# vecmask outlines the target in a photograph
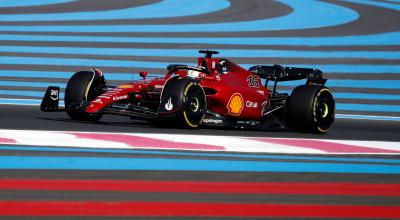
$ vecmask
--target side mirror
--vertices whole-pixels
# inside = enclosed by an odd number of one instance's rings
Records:
[[[148,72],[144,71],[140,71],[142,72],[139,72],[140,77],[142,77],[145,81],[147,74],[148,76]]]

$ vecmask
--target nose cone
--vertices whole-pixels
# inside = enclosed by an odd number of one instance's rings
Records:
[[[87,106],[86,111],[88,113],[96,113],[100,111],[105,107],[114,102],[124,100],[129,98],[129,97],[126,90],[119,88],[115,88],[112,90],[108,91],[105,93],[97,97],[97,98],[90,102],[91,103]]]

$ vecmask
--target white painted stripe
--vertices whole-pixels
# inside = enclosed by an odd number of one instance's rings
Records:
[[[336,114],[335,116],[336,118],[349,119],[353,119],[370,120],[383,120],[396,121],[400,121],[400,117],[392,116],[385,116],[367,115],[362,115],[344,114]]]
[[[0,137],[17,140],[17,145],[49,146],[70,147],[98,148],[131,148],[125,144],[117,142],[101,141],[85,139],[77,138],[74,135],[68,134],[65,132],[39,131],[31,130],[0,130]]]
[[[43,131],[29,130],[0,130],[0,144],[3,137],[7,140],[13,140],[17,142],[10,144],[21,145],[43,146],[66,147],[96,148],[111,149],[167,149],[161,145],[165,142],[172,143],[177,143],[176,150],[194,150],[195,148],[191,147],[185,148],[181,143],[192,145],[203,145],[220,146],[220,151],[235,152],[260,153],[279,153],[302,154],[400,154],[400,142],[372,141],[344,140],[325,140],[311,139],[289,138],[274,138],[260,139],[247,137],[217,136],[200,135],[166,134],[120,133],[90,132]],[[100,139],[108,135],[123,137],[114,141],[109,140],[105,141]],[[137,137],[145,138],[145,141],[141,140],[140,143],[146,142],[146,146],[132,144]],[[199,148],[198,151],[215,151],[215,148]],[[90,134],[91,138],[82,135],[79,138],[73,134]],[[335,146],[325,147],[324,143],[332,145],[336,144]],[[351,148],[360,148],[362,150],[352,151]],[[279,144],[275,143],[270,140],[277,140]],[[9,141],[3,143],[10,145]],[[153,143],[161,144],[160,147]],[[295,144],[291,144],[294,140]]]
[[[369,141],[355,140],[326,140],[326,141],[343,144],[347,144],[359,146],[363,146],[371,148],[381,149],[392,150],[400,151],[400,142],[379,141],[373,141],[367,140]]]
[[[140,134],[140,136],[151,138],[155,138],[169,141],[173,141],[183,143],[194,143],[211,145],[215,145],[219,146],[224,147],[229,151],[238,152],[258,152],[281,153],[300,153],[298,152],[307,153],[324,153],[323,151],[302,147],[297,147],[285,145],[269,143],[262,142],[251,140],[244,139],[241,137],[236,137],[216,136],[208,135],[206,136],[202,135],[166,134]]]

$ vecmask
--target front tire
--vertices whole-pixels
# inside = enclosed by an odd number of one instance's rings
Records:
[[[89,121],[94,122],[99,120],[103,115],[99,113],[87,113],[83,110],[77,108],[85,102],[89,102],[95,99],[99,95],[99,91],[101,91],[101,88],[105,86],[104,78],[101,78],[93,72],[87,71],[81,71],[74,74],[69,80],[65,90],[65,96],[64,100],[67,114],[69,115],[69,117],[75,120],[85,121]]]
[[[334,121],[335,117],[335,102],[331,91],[329,88],[319,85],[302,85],[297,87],[293,90],[291,95],[288,99],[287,108],[289,119],[289,123],[295,130],[308,132],[315,133],[327,133],[331,127]]]
[[[203,89],[196,81],[188,79],[173,78],[168,81],[163,91],[162,98],[158,112],[160,116],[161,115],[159,119],[161,124],[169,124],[174,123],[175,126],[181,128],[197,128],[200,124],[203,119],[207,109],[206,97],[205,93]],[[169,104],[172,107],[169,110]]]

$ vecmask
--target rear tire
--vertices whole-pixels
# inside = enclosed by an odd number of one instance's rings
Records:
[[[296,130],[301,131],[315,133],[324,133],[328,132],[332,125],[334,121],[335,117],[335,102],[331,91],[329,88],[319,85],[302,85],[297,87],[293,90],[291,95],[288,99],[287,108],[289,119],[288,124],[289,122],[290,126]]]
[[[99,113],[86,113],[81,110],[74,108],[85,102],[89,102],[95,99],[99,95],[99,91],[101,91],[101,88],[105,86],[104,78],[97,76],[94,72],[88,71],[81,71],[74,74],[69,80],[67,86],[65,90],[65,97],[64,99],[67,115],[68,113],[69,117],[75,120],[88,121],[94,122],[99,120],[103,115]]]

